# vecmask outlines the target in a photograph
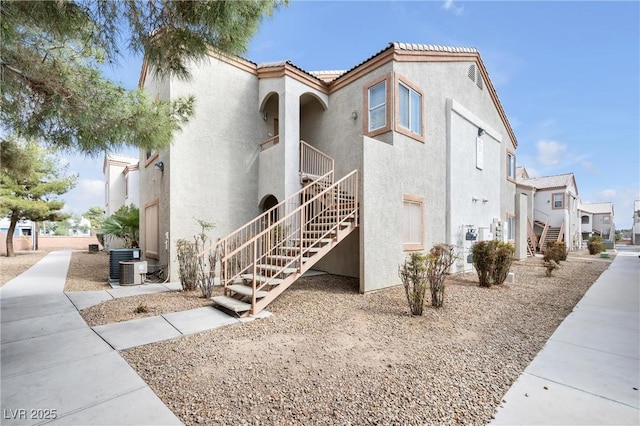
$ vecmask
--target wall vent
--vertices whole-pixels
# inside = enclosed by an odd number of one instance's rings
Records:
[[[480,73],[479,69],[478,68],[477,73],[476,84],[478,88],[483,89],[483,81],[482,76]]]
[[[468,73],[468,77],[473,81],[475,81],[476,69],[476,68],[475,64],[473,64],[469,66]]]

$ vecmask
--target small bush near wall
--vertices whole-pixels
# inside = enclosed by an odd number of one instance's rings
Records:
[[[427,255],[421,253],[413,252],[409,256],[399,267],[399,277],[401,278],[411,313],[418,316],[422,315],[423,311],[424,300],[428,282],[427,269],[426,263]]]
[[[553,259],[556,263],[560,263],[562,261],[566,261],[567,257],[567,252],[565,242],[561,241],[548,242],[543,258],[543,260],[546,262]]]
[[[472,250],[473,264],[478,274],[480,287],[489,287],[495,284],[501,284],[505,281],[512,263],[515,250],[513,245],[495,240],[489,241],[480,241],[473,245]]]
[[[436,244],[430,251],[426,258],[427,276],[430,287],[432,299],[432,306],[439,308],[443,306],[445,289],[445,279],[449,272],[451,265],[456,261],[456,256],[454,255],[455,247],[450,245]]]
[[[198,252],[195,243],[185,239],[180,239],[176,241],[176,252],[179,265],[179,276],[182,288],[185,291],[190,291],[196,288],[198,273],[198,261],[197,256]]]
[[[600,236],[593,236],[589,238],[587,246],[588,248],[589,254],[593,255],[598,254],[604,251],[605,251],[605,247]]]

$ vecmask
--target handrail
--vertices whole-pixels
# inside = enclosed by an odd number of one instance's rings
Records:
[[[541,222],[545,222],[545,227],[549,220],[549,215],[537,209],[534,209],[534,220],[540,221]],[[544,220],[540,220],[537,218],[541,215]]]
[[[541,251],[545,248],[546,244],[546,238],[549,228],[548,219],[547,222],[546,222],[543,230],[539,240],[540,242],[540,247]]]
[[[263,151],[278,144],[279,142],[279,135],[276,135],[268,139],[260,144],[260,151]]]
[[[334,233],[340,224],[352,216],[357,222],[358,171],[355,170],[335,183],[305,201],[302,205],[273,224],[244,245],[245,250],[253,243],[251,264],[253,268],[253,285],[254,293],[273,283],[288,268],[296,268],[299,272],[302,265],[304,255],[312,248],[317,246],[326,238]],[[275,256],[287,247],[296,248],[297,254],[285,262],[269,260],[271,256]],[[266,265],[272,268],[270,277],[258,284],[255,271],[255,265]],[[328,217],[328,221],[322,223],[328,226],[319,231],[311,231],[307,229],[309,225],[323,216],[327,211],[336,212]],[[231,282],[244,271],[240,271],[235,277],[227,277],[226,281]],[[223,261],[232,259],[230,254]],[[255,250],[262,247],[264,250]]]
[[[211,247],[198,253],[198,257],[202,256],[206,253],[214,250],[225,242],[234,242],[236,246],[238,241],[245,241],[245,237],[250,235],[251,237],[263,230],[265,226],[269,226],[275,219],[286,213],[286,211],[295,209],[300,203],[301,196],[310,191],[307,187],[301,189],[273,207],[258,216],[249,222],[231,232],[226,236],[217,240]],[[333,171],[329,171],[326,175],[321,176],[320,179],[333,179]]]
[[[530,239],[534,249],[534,253],[535,253],[535,249],[538,245],[538,242],[537,237],[533,228],[533,225],[530,218],[527,218],[528,224],[527,231],[529,239]]]
[[[302,140],[300,142],[300,159],[299,170],[301,177],[306,176],[311,176],[314,180],[318,177],[326,175],[328,171],[334,170],[334,159]]]
[[[561,225],[560,230],[557,237],[556,241],[563,241],[564,227],[564,220]]]

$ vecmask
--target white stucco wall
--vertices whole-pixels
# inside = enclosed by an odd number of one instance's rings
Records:
[[[448,148],[449,150],[447,171],[448,179],[447,220],[447,243],[457,246],[458,261],[454,265],[454,272],[471,271],[474,266],[466,260],[474,241],[468,241],[465,237],[469,228],[474,229],[480,239],[479,228],[490,228],[493,221],[505,221],[501,213],[500,188],[503,178],[501,174],[502,153],[501,146],[502,136],[486,122],[454,100],[449,100],[446,105],[450,114],[448,121],[450,123]],[[478,138],[478,128],[484,129],[485,133]],[[478,156],[482,157],[478,163]]]

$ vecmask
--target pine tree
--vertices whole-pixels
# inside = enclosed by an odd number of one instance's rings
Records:
[[[105,78],[99,70],[105,64],[115,64],[122,55],[121,46],[126,46],[131,53],[143,55],[153,71],[162,76],[189,77],[188,64],[206,58],[211,49],[227,53],[238,54],[245,51],[263,16],[270,13],[282,3],[277,0],[207,1],[175,1],[169,0],[143,1],[0,1],[0,34],[3,44],[0,54],[2,93],[0,120],[6,134],[29,140],[43,141],[52,146],[94,155],[113,150],[125,144],[155,150],[169,145],[172,135],[193,115],[194,97],[168,101],[150,98],[141,90],[127,90]]]
[[[20,167],[11,167],[3,162],[0,172],[0,216],[10,217],[10,226],[6,237],[7,256],[15,256],[13,245],[13,236],[18,221],[22,219],[37,221],[58,221],[68,217],[60,211],[64,206],[64,202],[55,197],[64,194],[75,186],[77,175],[67,176],[64,169],[58,165],[55,159],[36,143],[21,143],[13,139],[2,140],[0,146],[3,153],[11,151],[16,158],[20,158]]]

